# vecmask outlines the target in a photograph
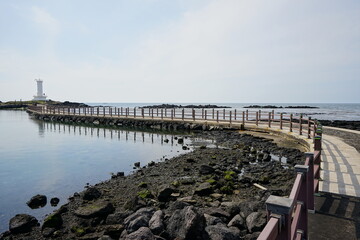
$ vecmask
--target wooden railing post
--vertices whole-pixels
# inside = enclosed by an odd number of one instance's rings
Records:
[[[123,107],[120,108],[120,113],[122,114],[120,114],[122,117],[123,113]]]
[[[321,151],[322,148],[321,143],[321,138],[323,138],[319,135],[316,135],[314,139],[314,150],[317,151]]]
[[[163,108],[161,108],[161,119],[163,119]]]
[[[204,119],[207,120],[207,110],[205,110],[204,113]]]
[[[303,118],[302,114],[300,114],[299,123],[299,135],[302,135],[302,128]]]
[[[193,121],[195,121],[195,109],[192,109],[192,113]]]
[[[133,108],[134,118],[136,118],[136,107]]]
[[[171,118],[173,121],[174,117],[173,113],[175,113],[173,111],[175,110],[171,109]]]
[[[280,128],[282,131],[283,127],[283,113],[280,113]]]
[[[144,108],[141,108],[142,119],[143,117],[144,119]]]
[[[309,171],[307,177],[307,182],[308,186],[307,190],[308,198],[307,203],[308,203],[307,207],[309,212],[314,213],[315,213],[314,198],[314,153],[312,152],[306,152],[305,155],[306,160],[307,158],[307,163],[309,167]]]
[[[234,119],[236,122],[237,116],[237,110],[235,108],[234,113]]]
[[[219,122],[219,111],[217,109],[217,122]]]
[[[258,121],[262,122],[261,121],[261,110],[259,110],[258,113]]]
[[[292,212],[294,204],[294,200],[289,198],[282,197],[271,195],[270,195],[268,199],[266,201],[266,207],[268,214],[268,220],[273,216],[279,218],[280,222],[280,230],[277,239],[282,240],[286,240],[291,239],[291,224]]]
[[[293,114],[290,114],[290,132],[294,131],[293,130],[293,121],[292,123],[293,118]]]
[[[273,122],[275,118],[275,114],[273,109],[272,111],[272,118]]]
[[[104,106],[103,108],[103,116],[105,116],[105,111],[106,113],[105,109],[106,110]]]
[[[259,116],[259,112],[256,112],[256,126],[258,126]]]
[[[167,108],[163,109],[165,110],[165,117],[167,117]]]
[[[269,112],[268,115],[268,127],[271,128],[271,112]]]
[[[202,108],[202,119],[204,119],[204,108]]]
[[[223,109],[223,120],[225,120],[225,109]]]
[[[308,231],[307,227],[308,223],[308,210],[307,212],[308,206],[307,202],[308,200],[308,184],[307,179],[308,181],[308,175],[310,175],[309,168],[309,166],[303,165],[295,165],[295,170],[298,174],[302,174],[303,176],[303,181],[300,188],[298,197],[297,198],[297,203],[300,203],[302,206],[300,213],[300,217],[298,225],[298,228],[302,230],[306,240],[307,238],[308,240]],[[293,229],[294,232],[298,229]]]
[[[154,111],[153,110],[155,109],[151,109],[151,114],[152,120],[154,117]]]
[[[182,112],[182,119],[184,122],[185,115],[185,111],[183,107]]]
[[[212,118],[214,121],[215,117],[215,111],[213,107],[212,112]]]
[[[230,126],[232,122],[232,111],[229,112],[229,116]]]
[[[243,128],[245,125],[245,113],[246,112],[242,111],[242,122]]]
[[[308,127],[307,138],[310,139],[311,137],[311,117],[308,117]]]
[[[246,111],[246,121],[248,121],[248,114],[249,116],[248,112],[248,108]]]

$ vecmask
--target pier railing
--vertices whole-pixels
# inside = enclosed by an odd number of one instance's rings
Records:
[[[313,213],[315,212],[314,199],[314,193],[318,192],[319,181],[320,177],[321,147],[322,129],[319,125],[314,140],[314,152],[305,153],[306,159],[304,165],[296,165],[295,170],[297,174],[292,190],[289,197],[281,197],[272,195],[267,199],[266,203],[268,222],[266,226],[258,237],[258,240],[293,240],[308,239],[308,212]]]
[[[304,165],[295,165],[296,177],[291,193],[288,197],[270,196],[266,202],[268,222],[258,238],[262,240],[268,240],[279,239],[284,240],[303,239],[307,239],[308,212],[314,212],[314,193],[318,192],[320,173],[321,149],[322,127],[317,125],[317,121],[304,117],[300,114],[291,114],[277,113],[273,110],[268,112],[262,111],[239,111],[232,109],[194,109],[140,108],[94,107],[82,107],[78,108],[45,106],[32,106],[27,109],[38,114],[90,117],[122,119],[136,119],[151,120],[174,121],[211,124],[215,125],[220,124],[225,124],[229,126],[241,126],[241,128],[247,125],[258,126],[262,128],[267,128],[284,130],[313,140],[314,152],[309,152],[305,154],[306,159]]]
[[[105,117],[107,118],[152,119],[170,121],[199,122],[211,124],[215,124],[242,125],[251,124],[271,128],[276,128],[282,130],[286,128],[291,132],[297,133],[305,136],[309,139],[315,137],[317,123],[309,117],[307,118],[300,114],[293,114],[275,113],[274,110],[267,112],[259,110],[260,111],[239,111],[235,109],[210,109],[170,108],[151,108],[95,107],[79,107],[75,108],[67,107],[41,106],[30,106],[29,110],[44,114],[64,115],[83,116]]]

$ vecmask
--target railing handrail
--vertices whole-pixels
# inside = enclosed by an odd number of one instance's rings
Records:
[[[118,118],[143,118],[169,120],[196,121],[202,121],[208,123],[214,122],[221,123],[227,123],[231,125],[242,124],[253,124],[258,125],[263,124],[267,124],[267,127],[272,128],[274,124],[282,130],[284,127],[289,128],[290,132],[296,131],[301,135],[307,135],[308,140],[315,136],[316,126],[316,122],[310,118],[304,118],[301,113],[298,118],[293,114],[277,113],[273,110],[269,111],[248,111],[250,110],[240,111],[237,109],[228,109],[224,108],[220,109],[210,108],[211,109],[199,108],[138,108],[102,106],[103,107],[75,107],[67,106],[61,107],[44,105],[46,106],[30,106],[29,110],[44,114],[72,115],[85,116],[92,116]]]

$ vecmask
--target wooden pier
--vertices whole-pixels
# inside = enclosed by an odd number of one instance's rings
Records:
[[[322,128],[317,121],[304,117],[300,114],[289,114],[277,113],[273,110],[268,112],[262,111],[241,111],[225,109],[194,109],[136,108],[96,107],[68,108],[45,106],[32,106],[27,109],[31,113],[51,119],[55,117],[89,119],[90,123],[96,124],[105,119],[113,124],[123,121],[144,121],[158,124],[175,123],[191,129],[194,125],[199,126],[203,129],[217,128],[246,129],[259,128],[267,131],[281,133],[297,138],[306,144],[309,150],[305,155],[304,165],[295,165],[296,178],[289,197],[270,196],[266,202],[268,217],[268,223],[257,239],[308,239],[308,213],[315,213],[314,194],[322,190],[332,191],[329,183],[319,182],[324,175],[321,171],[322,158],[329,159],[334,159],[334,154],[328,153],[336,149],[339,157],[346,163],[344,149],[340,149],[333,145],[330,137],[323,141]],[[360,175],[357,166],[356,173],[346,170],[354,174],[350,178],[360,180]],[[346,186],[345,182],[337,182],[339,186]],[[359,194],[360,190],[354,189],[355,197]],[[344,190],[344,194],[352,192],[349,190]],[[345,178],[340,178],[336,181],[344,181]],[[336,143],[339,147],[340,142]]]

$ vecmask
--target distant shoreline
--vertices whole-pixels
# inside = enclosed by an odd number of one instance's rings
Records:
[[[264,106],[258,105],[248,105],[250,106],[245,106],[242,108],[253,108],[270,109],[277,109],[282,108],[299,109],[317,109],[320,107],[306,106],[308,105],[296,106],[288,106],[282,107],[284,106],[267,105],[262,105]]]

